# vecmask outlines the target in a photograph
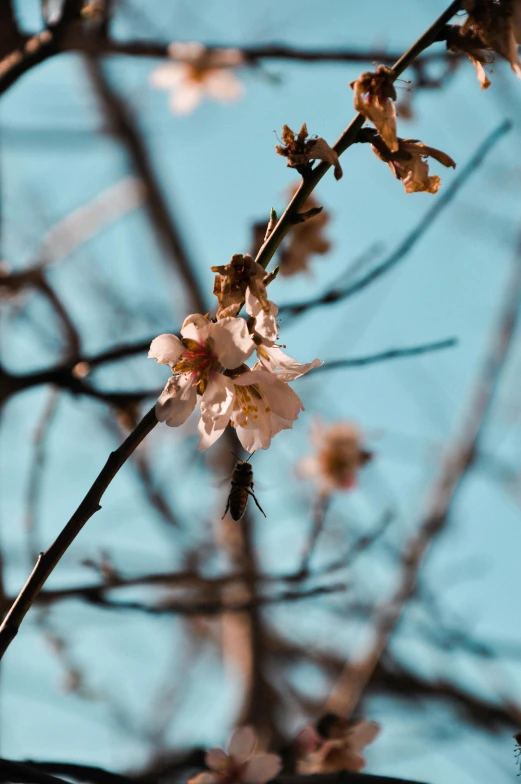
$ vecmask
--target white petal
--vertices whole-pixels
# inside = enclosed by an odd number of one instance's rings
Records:
[[[258,385],[261,392],[273,412],[284,419],[289,420],[296,420],[299,412],[304,409],[299,397],[286,383],[278,379],[275,374],[265,370],[255,369],[234,379],[235,385],[244,386]]]
[[[169,379],[155,406],[155,411],[158,421],[163,422],[170,426],[175,427],[184,423],[196,405],[197,399],[197,394],[196,389],[192,384],[190,378],[185,376],[176,374]]]
[[[224,102],[232,102],[241,98],[245,92],[244,86],[231,70],[213,69],[208,71],[204,78],[204,89],[213,99]]]
[[[206,51],[206,47],[199,42],[182,41],[184,42],[172,42],[168,47],[168,54],[171,58],[189,61],[196,61],[204,55]]]
[[[282,352],[280,348],[273,346],[265,349],[269,356],[271,368],[274,370],[278,367],[282,369],[276,371],[277,378],[282,381],[291,381],[309,372],[310,370],[323,364],[322,360],[316,359],[309,363],[301,364],[294,359]]]
[[[160,66],[150,73],[149,80],[150,84],[154,87],[165,90],[171,90],[174,88],[187,77],[188,70],[186,65],[173,63],[169,63]]]
[[[275,754],[260,754],[253,757],[246,765],[244,770],[241,775],[241,780],[247,784],[264,784],[277,776],[283,766],[280,757]]]
[[[230,416],[224,416],[220,415],[216,417],[209,411],[201,412],[201,417],[198,424],[198,432],[200,436],[198,447],[199,451],[204,451],[214,444],[223,433],[227,426],[230,420]]]
[[[260,449],[268,449],[271,443],[272,433],[272,428],[270,418],[265,416],[260,416],[254,424],[250,422],[245,426],[236,424],[236,431],[238,439],[245,450],[249,452],[254,452]]]
[[[256,321],[255,326],[255,331],[271,345],[278,338],[278,329],[276,321],[276,317],[278,313],[278,309],[275,303],[268,300],[269,310],[269,314],[264,311],[260,302],[252,293],[249,286],[246,291],[245,299],[246,309],[249,315],[254,317]]]
[[[172,367],[176,364],[184,349],[180,340],[174,334],[162,334],[152,341],[148,355],[148,358],[154,358],[159,363],[168,365]]]
[[[211,321],[200,314],[192,314],[185,319],[180,331],[183,338],[194,340],[199,343],[204,344],[210,332]]]
[[[248,331],[247,325],[245,320],[241,318],[229,317],[220,320],[219,322],[210,324],[209,335],[208,341],[212,343],[212,349],[222,365],[228,369],[238,368],[252,353],[255,347],[251,336]]]
[[[226,770],[229,766],[229,757],[221,748],[212,748],[206,752],[205,759],[205,763],[207,767],[218,772]]]
[[[232,380],[218,373],[212,373],[210,381],[201,399],[201,410],[211,409],[215,415],[229,414],[232,408],[234,397],[234,386]]]
[[[182,82],[170,93],[169,102],[170,107],[173,113],[179,115],[183,115],[190,114],[201,102],[204,96],[204,92],[202,84],[187,80]]]
[[[239,765],[247,761],[253,753],[256,743],[256,734],[252,727],[246,726],[238,728],[234,731],[229,741],[228,750],[229,755],[233,757],[234,762]]]

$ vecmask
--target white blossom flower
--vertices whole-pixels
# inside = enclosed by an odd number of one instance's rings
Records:
[[[188,780],[188,784],[264,784],[277,776],[281,769],[282,763],[279,755],[266,753],[255,753],[257,739],[254,730],[247,726],[236,729],[230,739],[226,752],[218,748],[210,749],[206,754],[205,761],[209,770],[198,774]]]
[[[214,323],[202,315],[196,314],[186,318],[181,330],[182,340],[171,334],[164,334],[153,339],[148,356],[172,368],[173,376],[167,383],[156,404],[156,415],[159,421],[175,427],[183,423],[193,410],[198,401],[218,414],[233,395],[233,385],[230,379],[223,375],[220,370],[238,368],[253,352],[254,344],[243,319],[229,317]]]
[[[362,753],[364,747],[372,742],[380,732],[380,725],[373,721],[349,721],[343,720],[339,717],[333,717],[337,719],[335,729],[330,736],[326,737],[319,733],[315,727],[309,726],[302,730],[297,739],[297,745],[303,753],[298,762],[298,773],[303,774],[332,773],[342,771],[360,772],[366,765],[366,761]]]
[[[233,396],[226,395],[207,404],[205,400],[201,400],[201,418],[199,424],[200,441],[199,448],[206,449],[216,441],[229,423],[236,429],[237,435],[244,449],[250,452],[269,448],[272,437],[282,430],[291,428],[298,415],[304,408],[298,396],[285,381],[279,378],[277,373],[264,370],[258,363],[250,370],[244,367],[244,371],[228,380],[233,384]]]
[[[168,49],[169,56],[177,61],[159,66],[150,76],[150,81],[153,86],[170,92],[169,105],[175,114],[189,114],[199,105],[205,96],[221,102],[234,102],[244,95],[244,87],[232,69],[244,63],[241,51],[234,49],[224,49],[208,50],[204,45],[194,42],[172,43]]]

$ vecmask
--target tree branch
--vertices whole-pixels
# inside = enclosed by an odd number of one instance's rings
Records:
[[[104,467],[79,506],[49,549],[41,554],[31,574],[0,627],[0,659],[17,634],[22,621],[36,599],[47,579],[85,524],[101,507],[100,500],[113,479],[135,449],[157,424],[154,408],[152,408],[118,449],[111,453]]]
[[[312,169],[305,177],[286,209],[257,255],[256,261],[266,269],[275,252],[290,229],[295,223],[296,217],[303,207],[305,202],[320,181],[331,167],[330,163],[322,162]],[[461,7],[461,0],[454,0],[447,9],[431,26],[397,61],[391,69],[393,80],[397,79],[414,61],[421,53],[425,49],[433,43],[439,33]],[[363,114],[358,113],[334,145],[334,149],[339,156],[355,143],[366,118]]]

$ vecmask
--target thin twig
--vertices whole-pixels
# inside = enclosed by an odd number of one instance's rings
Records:
[[[309,570],[309,565],[317,544],[318,539],[325,525],[325,520],[331,497],[328,493],[319,494],[315,502],[313,508],[313,518],[311,531],[303,553],[301,566],[299,571],[302,575],[306,575]]]
[[[312,169],[305,177],[277,224],[257,255],[256,261],[266,269],[277,249],[287,233],[295,223],[295,217],[302,209],[305,202],[319,182],[331,167],[330,163],[322,162]],[[461,7],[461,0],[454,0],[447,9],[431,26],[397,61],[391,69],[394,80],[398,78],[413,62],[423,50],[433,43],[438,33]],[[334,149],[339,156],[354,143],[366,119],[363,114],[358,113],[334,145]]]
[[[318,372],[322,372],[340,368],[359,367],[370,365],[386,361],[420,355],[439,351],[454,347],[458,344],[457,338],[450,338],[445,340],[427,344],[423,344],[408,348],[391,349],[386,351],[371,355],[355,358],[351,358],[331,360],[326,360],[324,364],[314,369],[313,376]]]
[[[437,196],[436,200],[431,207],[415,226],[385,260],[364,276],[346,287],[340,288],[336,286],[317,298],[297,303],[281,304],[278,312],[287,316],[297,316],[304,312],[313,308],[335,303],[358,293],[395,267],[402,260],[406,257],[450,203],[469,178],[478,168],[497,143],[512,127],[512,123],[507,119],[487,136],[470,159],[442,193]]]
[[[129,457],[141,442],[157,424],[154,407],[152,408],[118,449],[111,453],[105,465],[79,506],[49,549],[41,554],[31,574],[0,627],[0,659],[16,635],[23,619],[31,607],[47,579],[85,524],[101,508],[100,500],[113,479]]]

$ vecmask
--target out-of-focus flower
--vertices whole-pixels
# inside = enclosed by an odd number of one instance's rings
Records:
[[[383,161],[386,162],[397,179],[402,180],[406,193],[420,192],[437,193],[441,181],[438,175],[429,176],[428,156],[434,158],[445,166],[455,168],[456,164],[451,157],[439,150],[428,146],[417,140],[411,139],[398,139],[399,147],[396,152],[391,153],[376,135],[372,143],[374,153]]]
[[[468,13],[468,17],[462,26],[461,33],[466,34],[469,30],[479,37],[488,49],[499,54],[509,62],[513,71],[521,78],[521,63],[518,52],[518,45],[521,41],[521,0],[463,0],[463,7]],[[488,86],[484,80],[476,64],[482,87]],[[482,63],[477,56],[473,52],[472,57]]]
[[[260,306],[265,312],[269,312],[269,307],[266,289],[264,281],[267,274],[263,267],[259,264],[248,254],[244,255],[235,254],[228,265],[214,266],[210,269],[216,274],[213,293],[218,298],[219,306],[216,314],[218,319],[237,315],[245,300],[246,290],[250,290],[251,294],[258,302]]]
[[[393,81],[392,71],[384,65],[379,65],[375,72],[365,72],[355,81],[351,82],[350,86],[354,91],[354,107],[373,123],[389,149],[393,152],[398,149],[398,142],[396,132],[396,112],[394,102],[397,96]]]
[[[221,102],[234,102],[244,95],[244,86],[235,74],[233,69],[245,63],[242,53],[235,49],[208,49],[198,42],[179,42],[171,44],[168,48],[168,55],[177,62],[162,64],[150,74],[150,81],[153,86],[170,92],[169,105],[175,114],[188,114],[194,110],[206,96]]]
[[[188,780],[187,784],[264,784],[277,776],[281,769],[282,763],[279,755],[264,753],[255,753],[257,742],[254,730],[250,727],[241,727],[234,731],[228,744],[227,751],[217,748],[210,749],[206,754],[205,761],[209,769],[196,775]]]
[[[202,315],[195,314],[186,318],[181,330],[182,340],[171,334],[164,334],[153,339],[148,356],[172,368],[173,375],[167,383],[156,404],[156,415],[158,420],[174,427],[181,425],[193,410],[198,400],[217,415],[233,396],[233,383],[221,373],[222,369],[238,368],[253,352],[254,344],[243,319],[227,318],[214,323]]]
[[[297,768],[300,774],[332,773],[342,771],[360,772],[366,765],[366,761],[362,753],[365,746],[371,743],[380,732],[380,725],[372,721],[349,721],[333,714],[328,714],[315,726],[308,726],[297,736],[296,743],[301,755]]]
[[[372,453],[363,447],[362,435],[359,429],[354,423],[342,421],[334,423],[327,428],[321,421],[315,421],[312,426],[311,433],[311,439],[316,449],[316,454],[305,458],[298,463],[298,471],[301,475],[312,477],[319,485],[323,493],[328,494],[335,491],[350,490],[356,486],[358,472],[366,463],[372,459]]]
[[[288,166],[296,169],[303,175],[308,168],[312,160],[322,160],[334,166],[334,176],[338,181],[343,174],[338,155],[321,136],[308,138],[307,126],[305,122],[297,134],[288,126],[284,124],[281,137],[282,145],[277,145],[276,150],[278,154],[288,159]]]
[[[323,210],[312,218],[304,222],[295,224],[290,231],[288,241],[283,247],[280,254],[280,274],[287,277],[303,272],[310,273],[309,262],[312,255],[325,255],[331,248],[331,242],[324,236],[323,232],[330,220],[329,212]],[[303,210],[318,208],[318,202],[310,195],[303,206]]]

